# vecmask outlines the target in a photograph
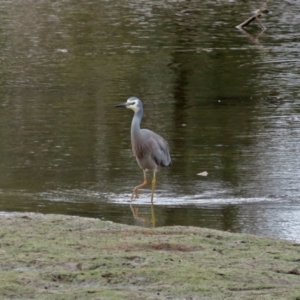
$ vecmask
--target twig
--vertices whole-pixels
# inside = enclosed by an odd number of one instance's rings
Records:
[[[248,19],[242,23],[235,27],[240,29],[245,27],[249,25],[252,21],[257,20],[257,21],[262,29],[263,30],[267,29],[266,28],[259,19],[261,16],[268,13],[267,6],[267,5],[270,0],[266,0],[264,4],[262,5],[260,9],[256,10],[252,16]]]

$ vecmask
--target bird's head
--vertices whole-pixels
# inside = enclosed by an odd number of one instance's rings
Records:
[[[131,109],[135,112],[137,112],[143,108],[142,102],[137,98],[135,97],[131,97],[124,103],[122,103],[115,106],[118,107],[125,107]]]

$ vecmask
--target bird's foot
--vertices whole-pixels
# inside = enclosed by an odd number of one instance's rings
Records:
[[[136,199],[139,197],[138,193],[138,189],[135,188],[133,191],[131,198],[131,200]]]

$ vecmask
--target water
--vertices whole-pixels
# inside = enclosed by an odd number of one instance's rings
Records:
[[[134,95],[144,100],[145,114],[142,125],[161,134],[170,144],[173,163],[171,168],[159,172],[155,202],[156,226],[185,225],[259,234],[300,241],[300,157],[299,51],[298,30],[300,5],[298,1],[270,2],[271,13],[263,22],[267,29],[263,34],[257,24],[252,24],[246,32],[234,28],[262,4],[260,0],[245,4],[234,1],[83,1],[0,1],[1,12],[0,25],[1,68],[0,85],[0,203],[2,212],[21,211],[67,214],[92,217],[123,223],[149,226],[150,216],[150,189],[143,190],[139,199],[129,202],[132,188],[142,182],[142,173],[132,156],[129,135],[132,112],[124,109],[114,109],[115,105]],[[207,176],[196,175],[207,171]]]

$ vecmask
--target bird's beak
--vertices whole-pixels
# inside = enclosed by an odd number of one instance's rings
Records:
[[[116,107],[126,107],[131,103],[124,102],[126,103],[122,103],[115,106]]]

